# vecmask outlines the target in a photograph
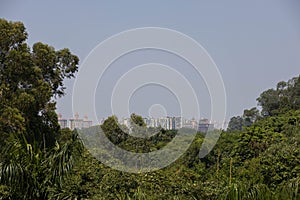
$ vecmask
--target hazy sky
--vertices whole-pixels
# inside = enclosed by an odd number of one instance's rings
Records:
[[[27,1],[1,0],[0,5],[0,17],[15,21],[23,21],[29,33],[28,41],[30,45],[39,41],[49,44],[58,49],[67,47],[83,61],[84,59],[95,46],[107,38],[124,30],[142,27],[162,27],[177,30],[193,38],[206,49],[219,68],[224,82],[227,96],[227,119],[234,115],[241,114],[245,108],[256,106],[256,99],[262,91],[274,86],[277,82],[291,78],[300,74],[300,0],[286,0],[216,1],[181,1],[177,0],[163,1],[159,0],[143,1],[47,1]],[[109,109],[105,106],[109,101],[111,89],[123,72],[143,62],[162,62],[167,60],[169,65],[177,69],[182,69],[181,73],[191,81],[201,102],[203,112],[202,116],[209,116],[209,96],[202,80],[193,73],[183,61],[165,52],[147,50],[142,52],[135,52],[117,61],[112,69],[105,74],[103,89],[99,85],[96,95],[96,102],[102,102],[96,105],[97,114],[99,118],[104,117],[110,114]],[[166,89],[152,85],[140,89],[134,93],[130,102],[130,111],[147,115],[150,106],[156,104],[164,104],[169,115],[177,115],[178,103],[172,93]],[[67,95],[58,101],[58,111],[66,118],[72,117],[72,89],[74,81],[66,81]],[[83,115],[93,115],[90,113],[79,113]],[[120,71],[120,66],[127,66],[123,67]]]

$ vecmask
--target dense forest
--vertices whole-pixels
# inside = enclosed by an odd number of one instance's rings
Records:
[[[55,111],[56,107],[56,101],[65,94],[64,79],[74,78],[78,67],[79,59],[67,49],[56,50],[52,47],[41,42],[34,44],[31,49],[26,41],[28,35],[23,24],[19,22],[10,22],[0,18],[0,143],[1,147],[0,162],[0,199],[6,200],[13,199],[273,199],[300,199],[300,76],[284,81],[279,82],[276,86],[261,93],[257,100],[257,107],[245,109],[242,116],[231,117],[227,130],[222,130],[220,137],[213,149],[207,156],[200,158],[199,151],[206,133],[198,133],[186,152],[172,164],[162,169],[145,173],[131,173],[119,171],[111,168],[98,161],[84,146],[81,138],[82,130],[60,129]],[[177,134],[177,130],[152,130],[146,127],[141,116],[132,114],[131,119],[134,125],[133,129],[140,134],[157,131],[157,134],[145,138],[139,137],[134,137],[126,133],[126,127],[119,126],[116,115],[107,118],[103,124],[84,130],[84,133],[96,134],[98,130],[102,130],[108,139],[120,148],[133,152],[149,152],[159,150],[169,143]]]

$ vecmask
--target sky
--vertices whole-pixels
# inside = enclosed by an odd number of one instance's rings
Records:
[[[226,119],[236,115],[241,115],[244,109],[251,108],[257,105],[256,99],[262,91],[276,86],[277,81],[287,80],[300,74],[300,0],[263,0],[242,1],[238,0],[218,1],[202,1],[198,0],[184,1],[175,0],[163,1],[156,0],[148,1],[46,1],[31,1],[1,0],[0,5],[0,17],[14,21],[22,21],[25,25],[29,34],[28,41],[30,45],[40,41],[59,49],[67,47],[80,58],[80,68],[84,60],[97,45],[111,36],[130,29],[146,27],[160,27],[178,31],[194,39],[206,50],[217,66],[224,83],[226,94]],[[110,106],[113,88],[122,75],[137,65],[149,63],[160,63],[168,65],[175,69],[188,80],[194,89],[200,105],[200,116],[209,118],[211,114],[211,99],[204,79],[195,72],[190,65],[181,58],[170,53],[158,50],[147,49],[130,53],[117,59],[105,73],[96,88],[95,95],[95,109],[98,119],[94,118],[91,112],[84,113],[86,103],[83,97],[80,116],[86,115],[95,121],[112,114]],[[176,94],[169,89],[160,85],[151,84],[140,87],[132,94],[128,104],[129,112],[135,112],[144,116],[166,114],[172,116],[180,115],[180,100],[176,99]],[[71,118],[76,110],[72,110],[72,96],[74,80],[66,80],[65,84],[67,88],[65,96],[57,101],[57,112],[62,114],[64,118]],[[198,113],[190,112],[187,117],[193,117]]]

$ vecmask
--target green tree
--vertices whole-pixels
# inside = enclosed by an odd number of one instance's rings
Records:
[[[138,126],[145,127],[146,127],[146,125],[142,117],[143,116],[136,115],[138,114],[133,113],[132,115],[131,113],[130,120],[131,118],[131,123],[132,123]]]
[[[56,99],[65,94],[64,79],[73,77],[78,68],[79,58],[72,54],[68,49],[56,50],[52,47],[40,42],[34,44],[31,50],[26,41],[28,35],[22,22],[10,22],[4,19],[0,19],[0,120],[0,132],[2,152],[0,162],[0,180],[4,183],[8,185],[15,199],[47,199],[50,185],[61,183],[62,178],[70,168],[74,160],[72,146],[76,143],[77,139],[71,140],[62,145],[57,142],[58,137],[60,133],[60,129],[55,111],[56,107]]]
[[[260,118],[259,110],[255,107],[254,107],[250,109],[245,109],[243,115],[243,122],[244,126],[250,126]]]
[[[229,122],[227,130],[230,131],[242,130],[243,124],[244,124],[243,122],[243,118],[239,116],[235,117],[232,117]]]
[[[288,82],[289,87],[288,90],[290,91],[291,101],[292,106],[291,107],[296,110],[296,109],[300,109],[300,74],[299,76],[292,79]]]
[[[264,117],[277,115],[283,113],[284,113],[292,109],[296,110],[300,108],[300,76],[291,79],[286,82],[282,81],[278,83],[276,89],[270,89],[265,91],[257,98],[258,104],[258,105],[262,107],[262,109],[261,113]]]
[[[111,116],[107,118],[101,126],[101,128],[106,135],[113,143],[117,145],[123,141],[127,139],[128,135],[127,133],[128,131],[127,127],[118,123],[118,118],[115,116]]]
[[[277,91],[273,89],[268,89],[270,90],[265,91],[262,93],[261,93],[260,97],[257,98],[258,104],[258,105],[262,107],[262,111],[261,112],[262,116],[266,117],[269,116],[275,115],[280,107],[280,105],[279,100],[280,102],[278,91]]]
[[[52,147],[55,143],[55,139],[59,130],[59,126],[57,122],[57,116],[55,112],[56,106],[55,97],[59,97],[65,94],[63,82],[64,78],[72,78],[77,70],[79,59],[74,55],[72,55],[68,49],[64,49],[56,51],[53,47],[43,44],[39,42],[33,45],[32,52],[26,43],[27,33],[23,24],[19,22],[9,22],[0,18],[0,32],[1,36],[0,45],[0,92],[1,96],[0,107],[0,134],[6,136],[13,132],[24,133],[26,138],[30,143],[34,141],[42,148]]]

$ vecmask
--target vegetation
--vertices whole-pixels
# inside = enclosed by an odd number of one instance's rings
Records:
[[[61,135],[61,131],[57,119],[55,111],[56,98],[65,95],[63,81],[66,78],[72,78],[77,70],[78,58],[70,53],[69,49],[64,49],[57,51],[52,47],[39,42],[33,45],[32,51],[25,42],[27,35],[24,25],[19,22],[9,22],[0,18],[0,33],[1,37],[0,48],[0,139],[1,146],[0,167],[1,194],[3,193],[3,199],[48,199],[51,192],[51,187],[55,185],[61,186],[63,179],[72,166],[81,147],[80,143],[75,133],[66,142],[58,142]]]
[[[64,95],[63,79],[72,78],[77,70],[78,58],[70,53],[69,49],[57,50],[45,44],[39,43],[33,44],[32,51],[26,43],[27,34],[22,23],[18,22],[10,22],[0,19],[0,141],[1,145],[0,164],[0,199],[155,199],[288,199],[293,200],[300,199],[300,76],[285,82],[279,82],[276,88],[267,90],[258,97],[258,107],[244,110],[243,115],[233,117],[230,121],[228,129],[223,131],[217,143],[211,152],[204,158],[199,158],[199,150],[204,139],[204,134],[198,133],[187,151],[180,158],[170,165],[160,170],[146,173],[128,173],[112,169],[95,159],[87,149],[83,148],[75,130],[60,129],[55,112],[55,100]],[[118,125],[116,116],[109,117],[101,127],[108,139],[116,145],[131,152],[151,152],[161,149],[176,137],[177,131],[146,128],[142,118],[134,113],[131,117],[132,126],[128,128]],[[92,127],[84,131],[92,133],[100,127]]]

